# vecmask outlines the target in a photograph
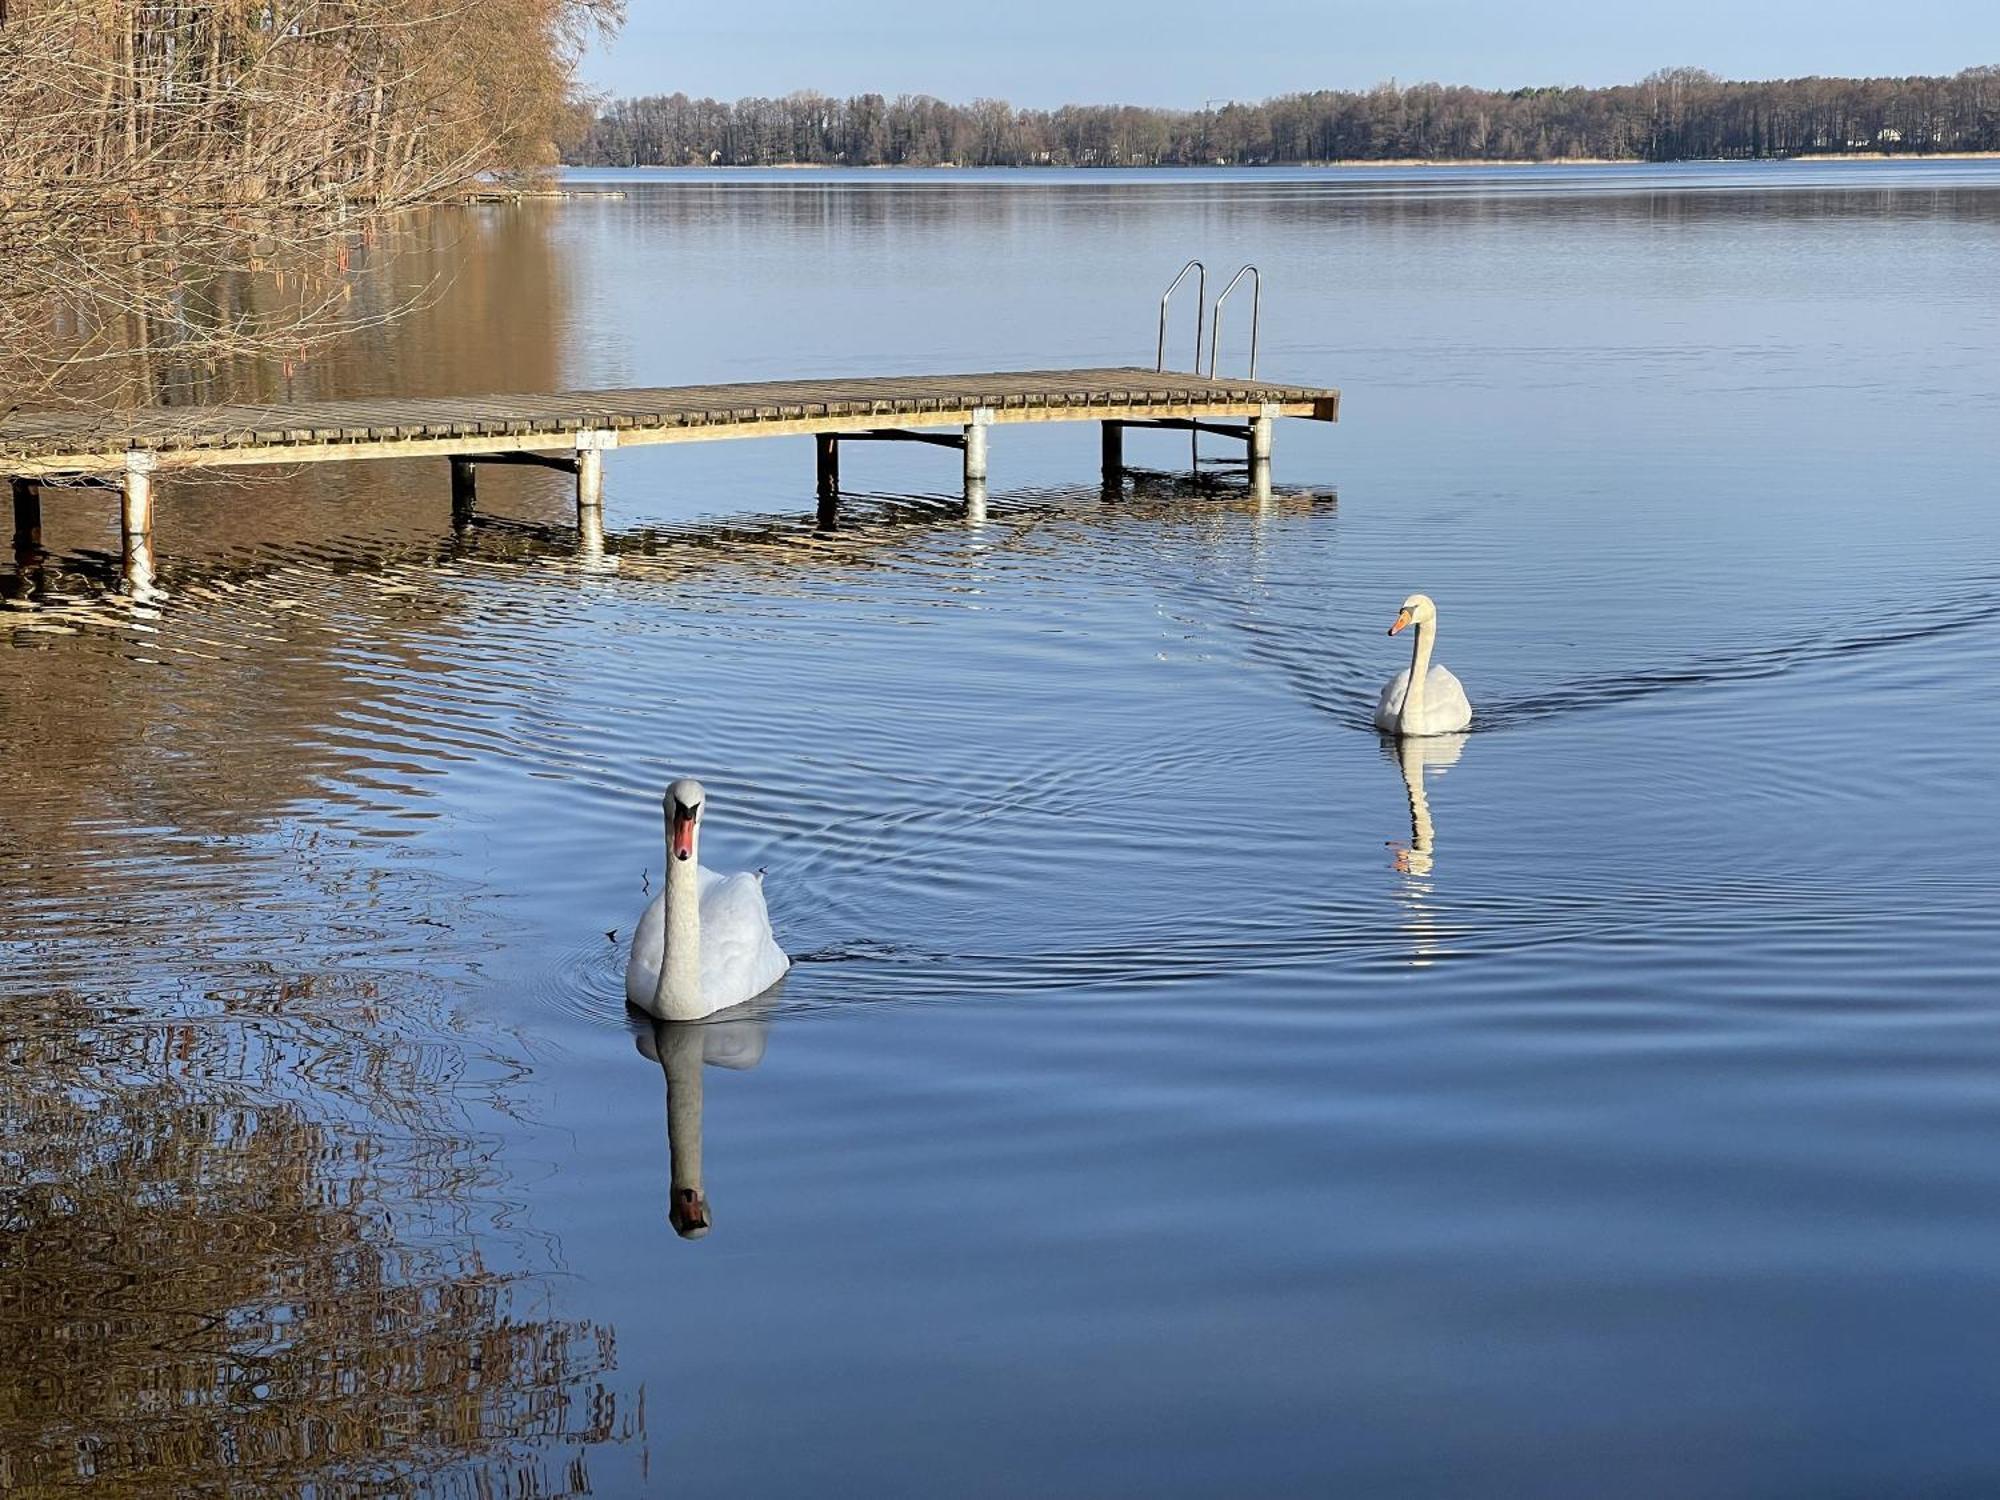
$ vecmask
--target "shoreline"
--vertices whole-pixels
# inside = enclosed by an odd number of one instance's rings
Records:
[[[1259,163],[1204,163],[1091,165],[1042,163],[975,166],[958,163],[893,163],[783,162],[763,164],[680,164],[588,165],[562,162],[559,171],[633,172],[668,171],[705,172],[848,171],[867,172],[900,171],[1042,171],[1115,174],[1131,171],[1247,171],[1350,168],[1434,168],[1589,166],[1695,166],[1853,162],[1924,162],[2000,160],[2000,151],[1906,152],[1812,152],[1780,157],[1746,158],[1694,158],[1654,161],[1639,158],[1573,157],[1535,158],[1447,158],[1419,157],[1311,160]]]

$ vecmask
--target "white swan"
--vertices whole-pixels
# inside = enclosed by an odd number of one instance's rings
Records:
[[[1374,718],[1377,729],[1404,737],[1451,734],[1468,728],[1473,711],[1460,681],[1444,666],[1430,664],[1436,633],[1437,608],[1427,595],[1412,594],[1403,603],[1388,633],[1392,635],[1414,624],[1412,665],[1383,688]]]
[[[761,872],[723,876],[700,866],[697,856],[698,830],[706,793],[698,781],[685,777],[671,784],[663,800],[667,833],[666,888],[646,909],[633,936],[626,976],[627,1002],[665,1021],[698,1020],[750,999],[774,985],[791,963],[774,939],[763,893]]]

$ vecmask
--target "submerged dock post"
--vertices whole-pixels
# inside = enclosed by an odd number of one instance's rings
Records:
[[[817,494],[823,500],[838,494],[839,487],[839,452],[837,435],[829,433],[815,434]]]
[[[982,406],[971,411],[972,420],[963,428],[964,460],[964,478],[968,487],[975,481],[984,482],[988,477],[988,434],[993,418],[993,410]]]
[[[586,571],[615,571],[615,561],[607,562],[602,507],[580,507],[576,558]]]
[[[42,522],[40,480],[16,476],[12,481],[14,524],[13,545],[17,562],[26,563],[42,553]]]
[[[471,524],[476,508],[475,465],[469,457],[453,457],[449,460],[451,476],[451,517],[454,530],[463,530]]]
[[[1101,450],[1103,478],[1107,484],[1116,483],[1123,475],[1123,441],[1124,423],[1116,421],[1104,421],[1101,425]]]

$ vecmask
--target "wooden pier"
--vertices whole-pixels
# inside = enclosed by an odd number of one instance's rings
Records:
[[[905,439],[960,449],[968,494],[987,482],[989,429],[1013,423],[1094,421],[1103,424],[1102,465],[1108,478],[1124,467],[1122,436],[1126,428],[1171,428],[1242,441],[1252,467],[1268,463],[1276,417],[1337,421],[1340,393],[1333,389],[1135,368],[1097,369],[795,381],[453,398],[371,398],[281,405],[162,408],[116,412],[11,413],[0,419],[0,473],[12,476],[16,549],[40,547],[43,482],[83,483],[118,491],[126,557],[149,575],[155,475],[202,468],[426,457],[449,459],[454,512],[468,512],[475,501],[475,466],[481,463],[537,463],[575,474],[580,530],[602,536],[603,455],[613,449],[654,444],[793,435],[813,435],[821,501],[838,492],[841,441]]]

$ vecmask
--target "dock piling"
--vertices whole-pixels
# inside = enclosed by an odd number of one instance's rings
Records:
[[[126,452],[121,494],[121,572],[130,592],[141,600],[152,597],[155,572],[152,546],[153,478],[158,459],[152,451],[133,449]]]
[[[839,452],[837,435],[830,433],[815,434],[817,493],[822,501],[838,494],[839,486]]]
[[[993,411],[985,406],[971,411],[971,421],[963,427],[964,451],[964,478],[968,488],[976,481],[983,484],[988,478],[988,432],[993,420]]]
[[[135,598],[144,599],[151,595],[155,573],[152,540],[154,454],[143,451],[130,451],[127,455],[121,493],[121,573],[129,591]]]
[[[616,432],[608,430],[583,429],[577,432],[575,442],[575,459],[577,483],[577,501],[580,529],[588,529],[586,513],[594,512],[596,530],[602,534],[603,475],[603,450],[616,445]]]
[[[1101,448],[1103,479],[1108,484],[1116,484],[1123,475],[1123,445],[1124,423],[1116,421],[1106,421],[1101,424]]]
[[[138,538],[149,539],[152,531],[152,477],[158,461],[151,451],[131,450],[126,453],[122,489],[121,528],[125,539]]]
[[[41,486],[37,479],[16,476],[12,481],[14,524],[13,544],[16,560],[24,566],[39,558],[42,552]]]
[[[474,461],[468,457],[453,457],[449,459],[451,478],[451,516],[453,529],[460,532],[470,526],[476,511],[476,486]]]
[[[1252,465],[1268,464],[1271,459],[1275,418],[1282,413],[1273,403],[1265,403],[1260,412],[1249,424],[1248,457]]]

